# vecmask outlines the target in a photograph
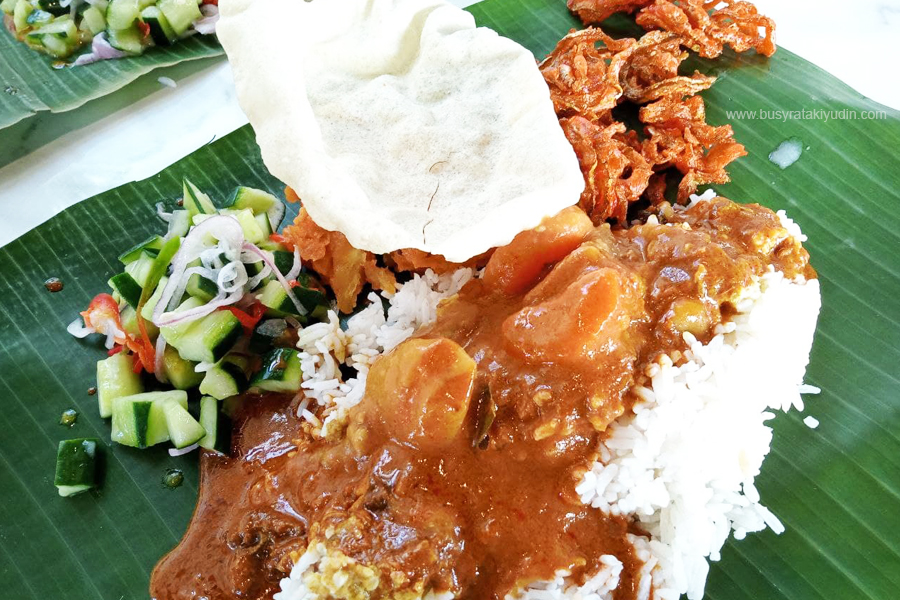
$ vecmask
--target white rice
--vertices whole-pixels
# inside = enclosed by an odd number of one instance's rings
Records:
[[[634,388],[640,399],[633,413],[613,423],[598,460],[576,488],[583,502],[615,515],[631,515],[650,534],[650,538],[629,536],[643,565],[637,583],[640,600],[676,600],[685,594],[692,600],[703,597],[710,561],[720,560],[720,551],[730,534],[740,541],[747,533],[769,528],[778,534],[785,530],[778,518],[762,505],[754,481],[769,450],[773,433],[766,422],[776,416],[774,411],[803,410],[802,393],[818,393],[818,388],[802,384],[820,304],[818,281],[790,280],[772,269],[746,291],[733,320],[717,329],[715,337],[705,346],[686,333],[684,338],[690,348],[677,365],[666,356],[647,368],[648,384]],[[473,275],[471,271],[460,271],[446,278],[429,273],[406,284],[391,300],[386,320],[376,295],[371,306],[351,319],[347,331],[341,331],[334,314],[328,323],[311,326],[301,333],[305,396],[328,408],[322,434],[361,399],[369,366],[381,353],[391,349],[420,326],[434,320],[437,302],[453,294]],[[553,581],[534,583],[506,600],[609,600],[623,566],[615,557],[604,557],[604,567],[580,587],[571,582],[561,570]],[[301,560],[286,579],[276,600],[309,600],[301,580],[314,567]],[[792,236],[805,241],[798,227],[780,211],[779,217]],[[357,375],[345,382],[341,378],[338,364],[350,366]],[[708,192],[692,201],[704,201],[716,196]],[[815,419],[804,420],[811,428]]]

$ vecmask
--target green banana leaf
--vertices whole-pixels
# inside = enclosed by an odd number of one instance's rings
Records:
[[[0,32],[0,97],[0,130],[36,113],[44,111],[61,112],[74,109],[93,99],[106,95],[126,85],[138,77],[155,69],[186,61],[223,55],[223,50],[214,36],[196,35],[168,47],[155,47],[140,56],[105,61],[77,67],[69,67],[35,51],[18,41],[4,27]]]
[[[706,596],[712,600],[893,600],[900,597],[900,381],[900,263],[895,256],[900,246],[900,114],[868,101],[826,73],[782,49],[771,60],[727,58],[717,63],[698,62],[698,68],[719,71],[720,79],[705,95],[712,124],[730,122],[751,154],[731,166],[732,184],[716,188],[725,196],[787,210],[809,236],[808,246],[822,282],[823,308],[806,381],[822,388],[821,396],[807,398],[808,411],[822,422],[817,430],[807,429],[796,412],[776,418],[773,447],[757,483],[764,501],[788,528],[781,537],[765,531],[726,545],[721,562],[712,565]],[[94,361],[106,355],[98,342],[73,340],[64,329],[119,268],[115,256],[132,243],[161,228],[154,218],[154,202],[179,197],[181,177],[186,175],[220,201],[238,182],[280,193],[281,185],[264,170],[251,130],[247,126],[184,159],[153,178],[122,187],[76,205],[0,250],[0,596],[25,600],[53,598],[112,600],[146,598],[149,575],[155,562],[178,541],[190,518],[198,486],[195,457],[170,458],[163,449],[140,451],[113,445],[106,447],[106,478],[101,491],[62,500],[51,483],[58,440],[89,435],[108,439],[109,425],[96,414],[96,399],[86,393],[94,383]],[[517,39],[541,56],[574,24],[560,0],[490,0],[472,9],[479,22]],[[726,117],[725,110],[800,110],[804,109],[885,111],[882,119],[769,121]],[[801,159],[784,170],[767,160],[768,154],[789,137],[803,141]],[[170,467],[185,471],[185,485],[172,491],[161,484]],[[62,411],[72,406],[81,413],[71,430],[57,424]],[[42,284],[51,275],[62,279],[65,290],[51,295]]]

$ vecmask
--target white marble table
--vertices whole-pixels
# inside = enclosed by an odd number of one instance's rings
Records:
[[[156,92],[45,145],[0,170],[0,247],[71,205],[116,186],[150,176],[213,139],[225,135],[247,122],[237,105],[228,64],[220,61],[216,66],[180,78],[174,90],[160,85]],[[900,69],[896,66],[900,53],[893,45],[900,36],[900,0],[856,0],[847,3],[836,0],[755,0],[760,11],[774,18],[778,26],[778,44],[827,70],[872,99],[900,110]],[[450,0],[461,7],[471,4],[472,0]]]

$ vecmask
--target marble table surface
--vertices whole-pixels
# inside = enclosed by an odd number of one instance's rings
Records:
[[[247,123],[238,106],[228,65],[223,59],[179,66],[164,73],[178,83],[174,89],[161,85],[153,73],[117,93],[69,113],[37,116],[15,126],[11,137],[19,143],[0,148],[0,179],[0,247],[71,205],[116,186],[150,176],[207,143]],[[900,53],[893,45],[900,36],[900,0],[856,0],[847,3],[836,0],[755,0],[758,8],[777,22],[777,43],[837,76],[863,94],[889,107],[900,109],[900,70],[896,66]],[[469,0],[450,0],[461,7],[473,3]],[[70,131],[57,139],[56,131]],[[23,156],[9,163],[8,157]]]

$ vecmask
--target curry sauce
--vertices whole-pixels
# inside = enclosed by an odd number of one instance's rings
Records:
[[[627,536],[643,533],[624,517],[614,517],[582,504],[574,486],[597,458],[598,446],[610,422],[629,411],[634,400],[629,390],[643,378],[644,368],[662,355],[685,350],[684,333],[706,342],[735,309],[746,289],[771,267],[791,276],[815,277],[805,252],[770,210],[717,198],[680,211],[663,204],[645,223],[622,229],[593,225],[580,209],[568,209],[494,252],[483,274],[438,307],[438,319],[379,359],[370,370],[364,400],[349,412],[342,436],[321,439],[296,416],[297,400],[277,395],[245,397],[236,417],[231,457],[203,454],[201,491],[196,512],[182,543],[160,562],[153,574],[151,595],[158,600],[205,598],[212,600],[270,598],[308,544],[317,542],[372,570],[378,587],[359,589],[358,598],[417,598],[429,591],[451,591],[457,599],[499,599],[533,581],[551,579],[563,569],[578,583],[599,570],[603,555],[614,555],[623,565],[615,600],[634,599],[641,565]]]

